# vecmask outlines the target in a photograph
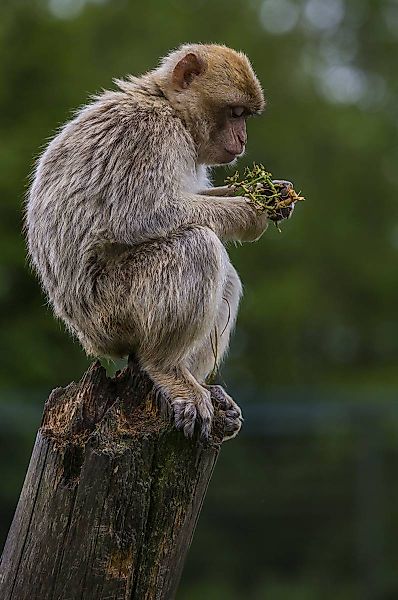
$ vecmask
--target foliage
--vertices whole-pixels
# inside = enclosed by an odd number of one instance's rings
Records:
[[[237,171],[233,176],[227,177],[226,182],[233,190],[234,195],[239,195],[248,198],[255,207],[260,211],[265,211],[270,219],[276,223],[290,215],[290,207],[299,201],[303,201],[304,197],[297,194],[292,186],[287,182],[278,181],[274,180],[272,174],[266,170],[264,166],[254,163],[252,167],[246,167],[242,178]]]

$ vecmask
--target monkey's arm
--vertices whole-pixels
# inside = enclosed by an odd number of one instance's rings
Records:
[[[198,193],[199,195],[212,196],[220,196],[218,197],[228,196],[234,190],[230,186],[226,185],[224,186],[212,187],[201,189]],[[273,180],[273,184],[282,184],[289,188],[293,187],[292,183],[286,180]]]
[[[108,230],[112,241],[130,245],[139,244],[151,239],[164,238],[187,226],[202,226],[211,228],[221,240],[229,241],[252,241],[258,239],[267,227],[267,218],[264,212],[259,212],[245,197],[219,197],[215,196],[211,198],[197,194],[184,194],[172,199],[165,199],[155,205],[132,204],[131,208],[125,207],[119,218],[108,219]],[[114,211],[121,209],[115,206]]]
[[[221,186],[217,187],[212,187],[201,190],[197,193],[200,195],[211,196],[217,196],[219,197],[228,196],[231,192],[232,191],[230,186]]]
[[[117,155],[113,165],[111,183],[106,192],[105,207],[103,215],[104,227],[113,241],[130,245],[140,244],[153,239],[166,238],[182,228],[194,225],[208,227],[222,240],[250,241],[257,239],[267,227],[267,217],[261,213],[244,197],[225,196],[213,195],[216,191],[207,186],[206,173],[201,171],[196,179],[198,187],[212,195],[202,195],[192,190],[192,174],[196,173],[195,156],[191,142],[178,124],[163,117],[147,130],[141,121],[137,123],[138,131],[131,132],[131,149],[127,159],[125,143],[112,148]],[[138,134],[140,143],[134,145]],[[228,186],[224,186],[223,193],[228,190]]]
[[[215,232],[220,239],[227,241],[252,241],[258,239],[267,227],[267,217],[265,213],[260,213],[250,202],[247,198],[238,196],[213,196],[209,201],[206,196],[197,195],[195,194],[183,199],[185,216],[190,221],[198,225],[207,226]]]

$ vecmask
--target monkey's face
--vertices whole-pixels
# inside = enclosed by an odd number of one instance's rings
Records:
[[[232,162],[244,154],[246,147],[247,139],[246,120],[249,114],[245,107],[236,105],[225,106],[217,110],[209,129],[208,141],[202,144],[199,150],[199,159],[204,163],[208,165],[218,165],[227,164]]]
[[[244,153],[247,141],[246,120],[249,115],[262,113],[265,104],[262,89],[249,61],[245,55],[223,46],[194,44],[182,48],[169,56],[160,68],[161,88],[171,103],[183,116],[197,146],[198,158],[199,163],[210,165],[229,164]]]

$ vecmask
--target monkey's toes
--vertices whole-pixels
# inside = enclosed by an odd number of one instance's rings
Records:
[[[225,413],[224,422],[223,441],[234,438],[239,432],[243,424],[243,420],[242,416],[237,416],[235,412],[235,414],[231,414],[232,410]]]
[[[214,409],[213,408],[210,398],[205,397],[202,399],[194,401],[191,399],[176,398],[172,403],[175,424],[177,428],[182,430],[185,436],[190,438],[194,435],[195,425],[199,422],[201,438],[207,440],[210,435]]]
[[[223,440],[230,439],[236,436],[240,431],[243,421],[242,413],[240,408],[230,396],[225,391],[220,385],[212,385],[210,386],[206,386],[219,409],[224,413],[223,418],[224,431],[223,432]]]
[[[172,402],[172,406],[174,414],[174,419],[177,429],[181,429],[186,437],[193,437],[194,429],[197,417],[197,410],[195,405],[192,400],[188,400],[177,398]]]
[[[218,407],[224,412],[231,411],[238,416],[242,417],[241,409],[240,408],[228,393],[224,390],[222,386],[218,385],[206,385],[205,387],[209,390],[213,399]]]
[[[214,414],[214,410],[213,405],[211,401],[211,397],[208,391],[205,396],[201,398],[198,404],[198,410],[200,417],[200,435],[203,440],[208,440],[210,436],[213,418]]]

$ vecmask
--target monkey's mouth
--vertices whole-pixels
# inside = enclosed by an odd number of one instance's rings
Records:
[[[229,158],[228,162],[231,162],[236,159],[242,156],[244,156],[243,155],[245,151],[245,147],[243,147],[243,149],[239,152],[233,151],[226,148],[224,148],[224,151],[228,158]]]
[[[222,157],[220,157],[218,165],[219,164],[224,164],[224,165],[228,164],[233,163],[236,161],[237,157],[237,155],[226,150],[225,149]]]

